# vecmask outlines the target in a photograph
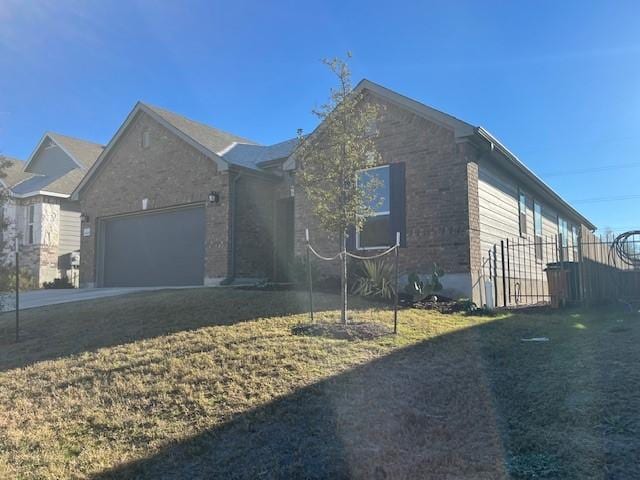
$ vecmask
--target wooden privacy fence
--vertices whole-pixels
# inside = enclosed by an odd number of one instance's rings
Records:
[[[586,229],[564,239],[562,235],[503,239],[485,252],[479,272],[482,304],[493,304],[498,307],[512,307],[550,304],[554,306],[572,303],[583,303],[590,304],[608,301],[620,301],[630,303],[640,302],[640,231],[633,231],[624,236],[598,236]]]

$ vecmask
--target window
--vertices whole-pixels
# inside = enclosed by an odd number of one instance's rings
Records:
[[[568,260],[569,233],[569,225],[567,221],[563,217],[558,217],[558,230],[559,238],[560,256],[560,260]]]
[[[26,235],[28,244],[33,244],[35,239],[34,232],[35,207],[35,205],[29,205],[27,211],[27,230]]]
[[[521,236],[525,236],[527,232],[527,226],[526,203],[526,198],[525,193],[519,192],[519,227]]]
[[[560,244],[564,247],[568,247],[569,233],[569,225],[567,221],[561,217],[558,217],[558,233],[560,237]]]
[[[534,225],[535,247],[535,256],[537,260],[542,260],[543,252],[543,225],[542,208],[539,203],[534,201]]]
[[[391,229],[390,220],[391,203],[390,196],[390,169],[388,165],[386,166],[376,167],[358,172],[357,183],[365,186],[368,182],[375,181],[377,185],[372,193],[372,198],[369,206],[373,213],[369,214],[365,219],[364,225],[356,233],[356,248],[361,249],[371,249],[388,247],[392,243],[390,240],[390,233]]]

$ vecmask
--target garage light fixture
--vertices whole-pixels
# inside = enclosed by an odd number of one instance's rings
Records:
[[[81,213],[80,219],[82,223],[88,223],[90,219],[88,214],[84,213]]]
[[[209,193],[208,198],[209,203],[216,204],[219,202],[219,196],[218,192],[214,191],[213,191]]]

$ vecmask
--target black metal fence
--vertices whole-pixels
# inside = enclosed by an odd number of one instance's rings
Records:
[[[640,302],[640,231],[629,232],[626,236],[597,236],[585,229],[565,238],[561,235],[503,239],[485,252],[479,274],[480,295],[482,303],[499,307],[511,307],[550,304],[555,306],[567,303],[595,303],[610,300],[621,300],[627,302]]]

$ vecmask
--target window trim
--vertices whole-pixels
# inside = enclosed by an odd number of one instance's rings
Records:
[[[27,217],[26,228],[27,244],[31,245],[35,244],[35,204],[31,204],[27,206]]]
[[[527,234],[527,195],[522,189],[518,188],[518,216],[519,234],[521,238],[526,238]],[[524,213],[522,210],[522,203],[524,203]],[[524,226],[523,223],[523,214],[524,216]]]
[[[358,170],[356,177],[356,188],[358,183],[358,175],[362,172],[385,168],[389,171],[387,188],[389,199],[389,210],[380,212],[375,212],[366,216],[366,218],[381,216],[387,216],[391,219],[391,165],[388,164]],[[391,247],[387,245],[360,247],[360,228],[355,228],[355,245],[356,249],[361,251],[374,250],[378,250]],[[365,217],[364,215],[356,215],[360,218]]]
[[[544,220],[542,210],[542,203],[533,198],[533,226],[534,248],[534,254],[535,258],[538,263],[542,263],[544,255],[543,248],[543,240]],[[537,213],[536,208],[539,208],[539,213],[540,227],[539,232],[537,226]],[[538,240],[540,246],[538,250]]]

